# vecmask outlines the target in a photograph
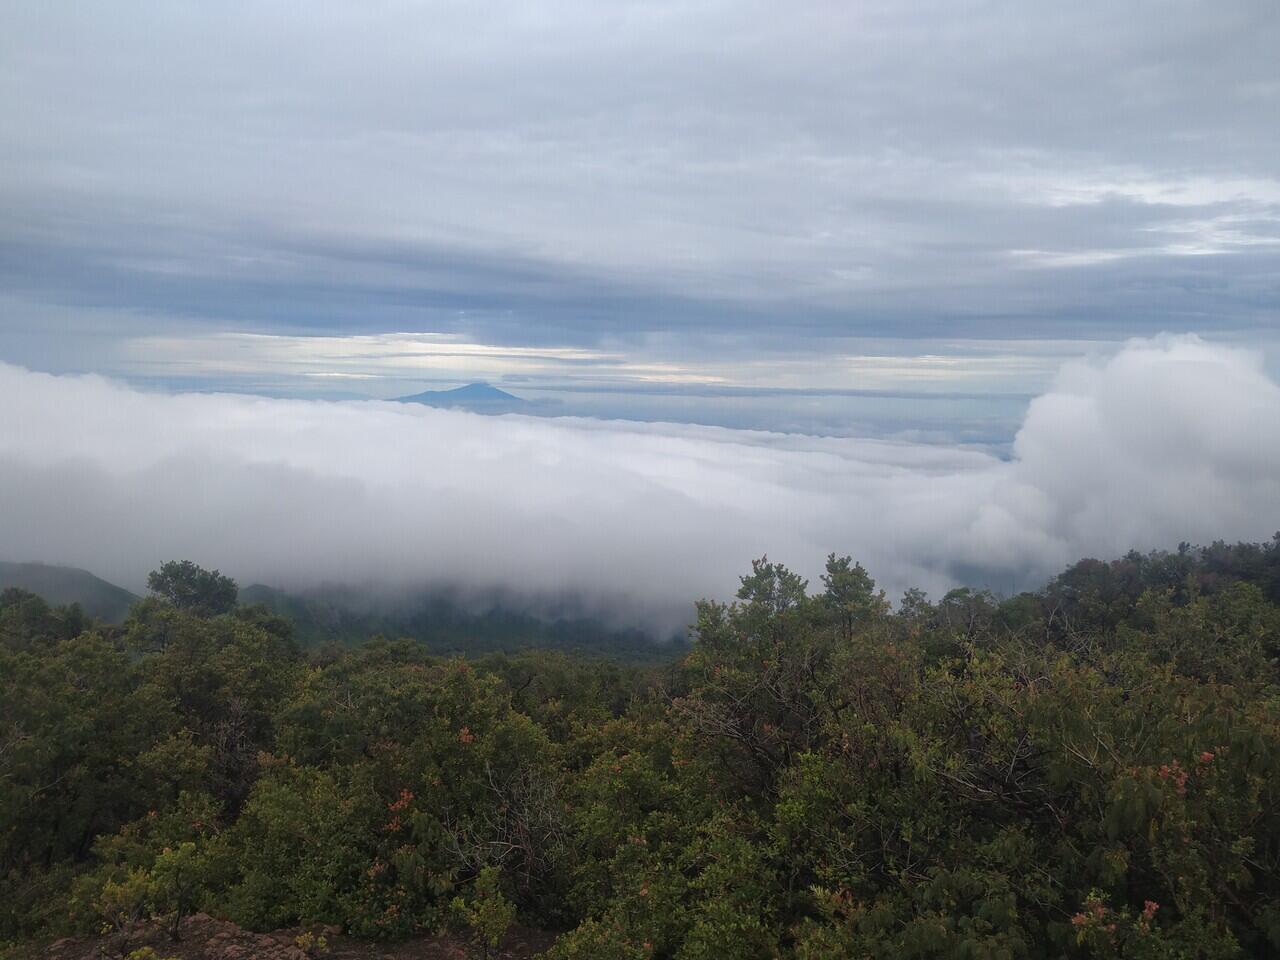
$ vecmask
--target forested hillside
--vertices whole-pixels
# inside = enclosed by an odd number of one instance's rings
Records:
[[[322,923],[363,939],[388,941],[452,930],[485,956],[511,921],[550,932],[552,960],[638,958],[1269,957],[1280,951],[1280,540],[1076,563],[1040,591],[1005,599],[961,588],[935,602],[913,590],[893,606],[860,566],[834,556],[816,585],[765,559],[754,563],[733,603],[699,602],[691,648],[672,663],[638,666],[548,652],[441,659],[412,642],[372,639],[355,649],[302,652],[287,618],[237,601],[234,582],[188,564],[166,564],[122,626],[108,626],[14,588],[0,594],[0,936],[17,956],[35,955],[56,935],[98,936],[104,949],[126,957],[142,924],[183,933],[182,918],[198,911],[256,930]]]
[[[519,602],[505,602],[499,597],[468,603],[444,590],[404,593],[394,598],[362,598],[357,588],[332,586],[299,592],[290,592],[255,584],[241,591],[242,602],[258,603],[291,621],[295,638],[303,648],[359,645],[374,635],[417,640],[437,654],[513,653],[530,647],[637,661],[663,660],[687,651],[682,638],[671,637],[655,644],[655,637],[640,629],[611,627],[583,615],[539,616],[521,609]]]
[[[79,604],[86,613],[109,623],[119,623],[126,618],[132,605],[139,597],[84,570],[71,567],[34,563],[0,561],[0,590],[16,588],[36,594],[50,604],[59,605]]]

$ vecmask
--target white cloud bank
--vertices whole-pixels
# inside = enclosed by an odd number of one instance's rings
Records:
[[[963,578],[999,588],[1031,586],[1076,558],[1211,539],[1265,539],[1280,526],[1280,390],[1255,354],[1185,336],[1131,342],[1110,358],[1067,363],[1046,393],[1032,402],[1008,462],[972,449],[749,432],[678,425],[499,417],[378,402],[327,403],[222,395],[167,395],[141,392],[98,377],[56,377],[0,364],[0,555],[11,559],[71,563],[135,588],[161,560],[185,557],[250,581],[297,587],[329,582],[495,587],[531,596],[575,594],[627,618],[679,624],[698,595],[727,596],[752,557],[765,553],[813,576],[829,551],[853,554],[893,592],[914,584],[936,591]]]

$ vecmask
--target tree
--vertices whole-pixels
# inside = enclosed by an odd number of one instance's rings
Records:
[[[234,580],[221,574],[218,570],[209,571],[187,560],[166,562],[148,575],[148,587],[150,591],[180,609],[202,616],[216,616],[228,613],[237,605],[238,587]]]
[[[1220,545],[1079,564],[1043,588],[998,603],[988,592],[956,588],[935,605],[909,590],[895,616],[860,566],[831,555],[819,595],[782,565],[758,560],[733,603],[701,602],[689,652],[663,670],[544,654],[442,659],[417,642],[381,640],[305,659],[285,622],[253,606],[210,617],[198,583],[221,576],[177,563],[155,575],[168,594],[137,603],[124,626],[83,625],[76,612],[16,591],[0,592],[0,941],[103,930],[100,952],[206,926],[183,923],[196,910],[260,929],[337,923],[349,936],[392,939],[435,934],[453,920],[490,957],[513,918],[563,934],[546,955],[555,960],[685,960],[1084,957],[1130,958],[1280,956],[1280,609],[1267,593],[1280,546]],[[304,932],[294,944],[310,953],[320,940]]]
[[[470,902],[457,897],[453,904],[454,911],[471,930],[473,943],[479,948],[481,956],[485,960],[497,949],[515,917],[515,907],[504,897],[500,888],[498,868],[490,866],[482,869],[476,878]]]
[[[166,847],[157,858],[151,873],[151,894],[153,906],[158,917],[163,919],[170,939],[176,941],[180,939],[181,922],[192,911],[200,892],[206,868],[203,857],[194,842],[186,841],[175,847]]]
[[[834,552],[827,557],[826,572],[821,576],[826,590],[821,598],[823,603],[835,616],[841,639],[847,642],[852,636],[855,627],[876,616],[882,616],[888,612],[889,606],[883,591],[875,592],[875,582],[860,563],[854,564],[849,556],[838,558]]]
[[[752,562],[752,574],[740,578],[741,585],[736,595],[753,614],[768,616],[779,616],[804,601],[808,582],[781,564],[771,563],[765,556]]]

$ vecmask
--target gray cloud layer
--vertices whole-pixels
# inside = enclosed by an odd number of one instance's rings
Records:
[[[1217,538],[1265,538],[1280,526],[1280,387],[1263,372],[1258,355],[1186,337],[1132,342],[1111,358],[1066,363],[1049,391],[1033,401],[1007,461],[969,449],[656,424],[498,417],[374,402],[333,403],[220,395],[166,395],[141,392],[98,377],[55,377],[0,364],[0,403],[9,426],[0,436],[0,541],[11,558],[75,563],[136,587],[147,570],[168,557],[190,557],[241,578],[297,586],[333,581],[497,587],[532,597],[575,593],[622,618],[678,625],[697,595],[726,596],[749,559],[766,552],[812,575],[827,551],[851,552],[892,590],[919,584],[935,591],[959,580],[1025,588],[1077,557]]]
[[[1275,326],[1280,297],[1274,266],[1280,246],[1280,14],[1272,0],[1087,2],[1063,6],[999,2],[637,3],[308,3],[130,4],[45,0],[0,12],[0,281],[0,355],[61,369],[92,368],[97,336],[181,328],[316,331],[454,330],[491,343],[653,346],[670,354],[719,350],[715,336],[753,334],[767,350],[813,350],[834,337],[1121,337],[1173,327],[1254,337]]]

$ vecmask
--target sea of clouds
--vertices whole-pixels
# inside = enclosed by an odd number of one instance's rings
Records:
[[[859,558],[893,595],[911,585],[937,592],[961,582],[1004,591],[1035,587],[1073,559],[1218,539],[1267,539],[1280,527],[1280,389],[1256,353],[1180,336],[1130,342],[1111,356],[1068,362],[1028,410],[1007,460],[979,449],[876,440],[816,437],[662,423],[500,417],[382,402],[320,402],[222,394],[147,393],[97,376],[52,376],[0,363],[0,558],[72,564],[134,589],[164,559],[188,558],[250,582],[300,589],[326,583],[377,584],[383,589],[451,586],[538,599],[571,596],[610,619],[670,628],[688,620],[692,599],[729,596],[752,558],[765,553],[814,578],[831,550]]]

